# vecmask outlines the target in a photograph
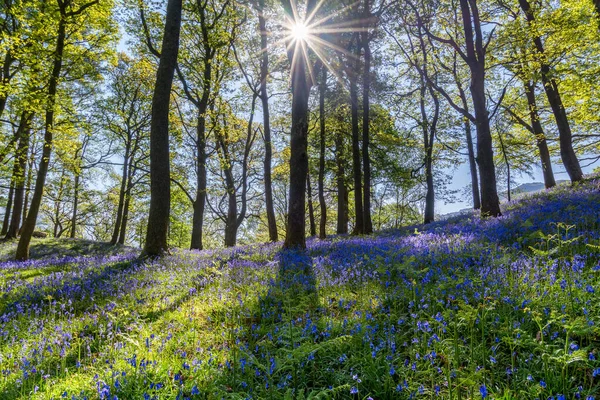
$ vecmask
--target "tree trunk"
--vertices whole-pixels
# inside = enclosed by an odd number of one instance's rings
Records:
[[[203,250],[203,221],[206,201],[207,179],[207,175],[206,164],[207,160],[206,147],[206,117],[211,93],[212,65],[210,59],[206,58],[204,62],[204,72],[203,77],[204,85],[201,99],[197,104],[198,113],[197,118],[196,146],[197,148],[197,165],[196,198],[193,205],[194,210],[193,214],[192,229],[192,233],[190,249]]]
[[[544,131],[541,124],[535,97],[535,86],[530,82],[525,82],[525,91],[528,103],[529,112],[533,134],[535,135],[540,157],[545,186],[547,189],[555,186],[556,184],[553,172],[550,155]]]
[[[287,220],[286,237],[284,244],[284,248],[306,248],[305,233],[305,225],[306,183],[308,167],[307,143],[309,110],[308,103],[311,85],[307,77],[307,66],[303,57],[299,56],[293,58],[294,62],[292,80],[292,122],[290,142],[290,152],[289,205]],[[300,51],[297,47],[294,51]]]
[[[130,154],[130,150],[131,142],[128,137],[126,146],[125,147],[125,152],[122,173],[121,182],[119,192],[119,197],[118,202],[117,213],[110,244],[113,245],[117,244],[121,227],[123,215],[123,209],[125,201],[125,197],[127,189],[127,184],[129,172]]]
[[[358,108],[357,77],[355,76],[350,78],[351,121],[352,129],[352,147],[353,171],[354,193],[355,225],[352,233],[355,235],[359,235],[364,233],[364,218],[362,188],[361,157],[359,141]]]
[[[324,239],[326,235],[327,211],[324,192],[325,159],[325,149],[326,145],[325,140],[325,98],[327,83],[327,68],[322,67],[322,74],[319,89],[319,108],[320,130],[320,145],[319,162],[318,185],[318,194],[320,211],[319,234],[319,239]]]
[[[481,199],[481,212],[483,216],[488,216],[495,217],[501,215],[497,191],[496,174],[493,155],[492,139],[488,115],[485,98],[484,75],[483,67],[479,68],[476,67],[472,73],[473,77],[471,85],[471,90],[476,117],[477,139],[477,160],[479,168],[480,177]]]
[[[264,16],[265,0],[259,0],[259,25],[261,41],[261,51],[262,55],[260,69],[260,77],[261,81],[260,96],[262,104],[263,116],[264,144],[265,150],[263,171],[264,177],[265,199],[265,205],[267,217],[267,222],[269,234],[269,240],[275,243],[278,239],[278,235],[277,226],[273,202],[272,179],[271,165],[272,163],[272,148],[270,123],[269,100],[267,88],[268,70],[268,33],[266,29],[266,22]]]
[[[426,192],[424,216],[424,225],[434,221],[435,203],[435,193],[432,169],[433,141],[435,134],[435,121],[430,126],[425,106],[425,97],[427,89],[425,85],[425,77],[422,77],[422,84],[420,100],[420,106],[422,121],[422,131],[425,154],[425,158],[424,162],[426,179]],[[437,119],[437,115],[433,117]],[[438,111],[439,107],[435,110]]]
[[[550,105],[554,115],[559,133],[559,138],[561,158],[567,172],[572,182],[577,182],[583,180],[583,174],[575,152],[572,145],[572,134],[566,111],[563,104],[557,82],[551,75],[551,68],[546,58],[541,37],[535,36],[533,40],[541,62],[540,69],[542,82]],[[528,24],[535,25],[535,17],[528,0],[519,0],[520,6],[526,17]]]
[[[494,166],[492,139],[489,121],[489,115],[486,104],[485,83],[485,49],[483,43],[483,37],[480,18],[476,0],[460,0],[461,9],[467,52],[467,61],[471,74],[471,83],[470,88],[475,114],[475,119],[477,134],[477,162],[479,167],[481,196],[481,215],[495,217],[501,215],[497,191],[495,165]],[[476,36],[474,35],[473,26],[475,27]]]
[[[471,180],[473,204],[473,208],[477,210],[481,208],[481,203],[478,179],[477,165],[474,148],[472,135],[471,122],[468,118],[463,117],[466,139]],[[457,71],[457,64],[455,59],[452,72],[457,87],[459,91],[459,95],[462,103],[462,107],[467,113],[469,110],[469,105],[466,94],[464,90]]]
[[[15,239],[18,235],[19,229],[21,222],[25,190],[25,175],[29,150],[30,125],[33,118],[33,113],[28,113],[24,112],[21,117],[21,121],[18,129],[22,129],[16,154],[15,162],[17,166],[15,180],[15,190],[12,215],[6,235],[6,239]]]
[[[29,201],[30,191],[33,182],[33,178],[35,147],[35,140],[30,147],[30,154],[28,155],[27,168],[27,178],[25,186],[25,195],[23,203],[23,208],[21,226],[19,230],[19,234],[21,233],[23,225],[25,224],[27,215]]]
[[[133,189],[132,178],[133,176],[131,172],[130,173],[128,179],[124,205],[123,210],[123,214],[117,243],[121,245],[125,244],[129,213],[130,209],[131,195],[131,190]]]
[[[362,41],[362,46],[364,50],[364,60],[365,62],[363,74],[363,96],[362,100],[363,104],[362,142],[363,180],[364,181],[363,194],[363,232],[370,235],[373,231],[371,212],[371,170],[369,152],[370,130],[370,94],[371,54],[369,33],[368,28],[361,33]],[[371,15],[370,10],[369,0],[365,0],[364,5],[365,19],[367,22]]]
[[[344,148],[343,137],[339,132],[335,138],[336,149],[335,153],[336,165],[337,197],[337,226],[336,233],[341,234],[348,234],[348,193],[345,180],[345,165]]]
[[[9,226],[10,218],[12,210],[12,206],[14,194],[14,175],[10,182],[10,186],[8,194],[7,203],[5,210],[5,213],[2,226],[2,230],[0,233],[3,236],[7,234]]]
[[[52,72],[49,81],[45,122],[45,127],[44,142],[41,160],[39,164],[37,177],[34,191],[31,203],[27,217],[22,229],[21,237],[18,244],[15,258],[18,260],[27,260],[29,257],[29,246],[36,224],[41,203],[53,145],[53,137],[55,106],[58,83],[62,67],[63,55],[66,36],[66,9],[61,5],[61,15],[58,27],[57,39]]]
[[[71,228],[69,237],[74,239],[76,235],[77,221],[78,213],[79,193],[80,177],[80,173],[78,170],[75,174],[74,189],[74,194],[73,207],[71,221]]]
[[[316,226],[312,196],[312,191],[310,177],[310,173],[307,173],[307,179],[306,184],[308,201],[309,217],[309,228],[310,236],[312,237],[316,236]]]
[[[467,143],[468,155],[472,189],[473,207],[476,211],[481,208],[481,204],[479,188],[478,179],[477,166],[473,143],[471,127],[471,123],[469,119],[465,118],[464,121],[465,131]]]
[[[161,256],[169,251],[167,240],[170,215],[170,169],[169,134],[169,113],[170,97],[174,73],[176,67],[178,54],[182,7],[182,0],[168,0],[166,20],[161,53],[152,103],[152,112],[150,140],[150,178],[151,184],[150,192],[151,196],[147,230],[143,255],[152,257]]]

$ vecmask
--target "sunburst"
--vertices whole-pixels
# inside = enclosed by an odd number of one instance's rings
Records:
[[[330,23],[333,19],[356,7],[357,2],[317,19],[315,19],[326,0],[320,0],[309,14],[302,17],[295,0],[290,0],[291,13],[286,13],[286,20],[283,25],[284,31],[284,37],[279,41],[286,44],[287,51],[291,56],[291,71],[290,76],[292,80],[299,71],[308,71],[310,81],[315,82],[313,64],[310,59],[310,54],[314,54],[320,61],[338,80],[343,81],[339,71],[333,67],[330,61],[330,52],[342,53],[351,58],[357,57],[345,48],[332,41],[342,33],[357,33],[366,30],[366,21],[358,19],[336,23]],[[301,62],[303,68],[299,68]]]

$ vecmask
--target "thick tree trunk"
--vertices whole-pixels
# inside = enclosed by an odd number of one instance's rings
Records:
[[[363,179],[364,183],[363,192],[363,225],[364,233],[369,234],[373,232],[371,212],[371,170],[369,153],[370,131],[370,106],[371,56],[369,32],[368,29],[361,33],[365,64],[363,74],[363,96],[362,100],[363,108],[362,139],[362,147]],[[369,0],[365,0],[364,4],[365,8],[365,19],[367,20],[370,16],[370,9]]]
[[[6,239],[13,239],[17,237],[21,223],[25,191],[25,175],[29,150],[30,125],[33,117],[33,113],[28,113],[24,112],[21,117],[21,121],[18,129],[24,130],[20,135],[19,143],[17,149],[15,161],[17,167],[15,177],[15,192],[14,196],[13,209],[8,229],[6,233]]]
[[[10,186],[8,194],[7,203],[5,210],[5,214],[3,220],[2,229],[0,233],[3,236],[7,234],[11,215],[14,195],[14,175],[10,182]]]
[[[171,89],[178,56],[182,6],[182,0],[168,0],[165,28],[163,37],[161,53],[152,103],[152,115],[150,139],[150,169],[151,193],[149,216],[143,255],[152,257],[164,255],[168,250],[168,231],[170,216],[170,169],[169,134],[169,110]]]
[[[351,119],[352,131],[352,148],[354,195],[355,225],[352,233],[355,235],[359,235],[364,233],[364,216],[363,205],[362,184],[361,161],[361,157],[359,139],[358,104],[358,94],[356,77],[351,77],[350,82]]]
[[[554,187],[556,184],[553,172],[550,155],[544,131],[540,121],[535,95],[535,86],[530,82],[525,82],[525,91],[528,103],[531,126],[536,139],[539,152],[544,179],[545,187],[548,188]]]
[[[477,135],[477,162],[479,167],[481,196],[481,215],[487,217],[495,217],[501,215],[496,182],[496,175],[493,154],[493,146],[489,120],[489,115],[486,104],[485,83],[485,49],[483,43],[483,37],[480,18],[476,0],[460,0],[461,11],[465,36],[467,61],[471,74],[471,82],[470,89],[475,115]]]
[[[338,133],[335,139],[336,150],[335,151],[336,167],[337,195],[337,226],[336,233],[341,234],[348,234],[348,193],[345,180],[345,162],[344,149],[343,136]]]
[[[479,168],[480,177],[481,199],[481,212],[483,216],[488,216],[495,217],[501,215],[497,191],[496,174],[493,155],[492,139],[486,103],[484,81],[485,80],[483,66],[473,68],[472,73],[473,77],[471,85],[471,90],[476,117],[477,139],[477,160]]]
[[[434,221],[435,205],[435,192],[433,178],[432,166],[433,162],[432,158],[433,152],[433,143],[435,127],[433,122],[430,126],[425,105],[425,98],[426,92],[425,79],[423,76],[420,100],[420,106],[422,121],[422,131],[425,154],[424,167],[425,165],[426,187],[426,191],[424,217],[424,225]]]
[[[236,245],[237,233],[238,226],[237,221],[237,199],[234,180],[230,162],[228,162],[229,167],[226,168],[224,172],[225,174],[228,196],[228,210],[226,218],[225,235],[225,247],[232,247]]]
[[[550,105],[554,115],[559,133],[559,138],[561,158],[567,172],[572,182],[577,182],[583,180],[583,174],[575,152],[572,145],[572,134],[566,111],[563,104],[557,82],[551,75],[551,68],[546,58],[544,48],[541,37],[535,36],[533,39],[535,47],[540,58],[540,69],[542,82]],[[520,6],[526,17],[527,21],[530,25],[534,25],[536,21],[533,11],[528,0],[519,0]]]
[[[125,201],[125,197],[127,189],[127,184],[129,172],[130,154],[130,148],[131,142],[128,138],[125,150],[124,160],[123,164],[121,182],[119,192],[119,197],[118,202],[117,213],[111,239],[110,244],[113,245],[117,244],[121,227],[123,215],[123,209]]]
[[[278,235],[277,226],[273,202],[272,179],[271,164],[272,166],[272,148],[270,123],[269,100],[267,87],[268,71],[269,64],[268,55],[268,33],[266,27],[266,22],[264,16],[265,0],[259,0],[259,25],[261,41],[261,51],[262,55],[260,69],[261,86],[260,89],[260,96],[262,104],[263,117],[264,143],[265,150],[263,171],[264,177],[265,203],[269,236],[269,241],[276,242],[278,239]]]
[[[284,244],[284,248],[306,248],[305,232],[306,182],[308,170],[308,160],[307,147],[309,108],[308,103],[310,91],[310,84],[307,77],[307,66],[302,56],[294,57],[292,81],[292,124],[290,142],[290,152],[289,205],[287,220],[286,237]]]
[[[309,228],[310,236],[312,237],[316,236],[316,224],[315,219],[314,208],[312,198],[312,191],[310,177],[310,172],[307,175],[306,188],[307,186],[307,195],[309,215]]]
[[[21,237],[18,244],[15,258],[18,260],[27,260],[29,257],[29,246],[36,224],[41,203],[53,145],[53,137],[55,106],[58,83],[62,67],[63,55],[66,36],[66,19],[64,6],[61,6],[61,15],[58,27],[56,47],[52,72],[49,81],[45,122],[45,127],[44,142],[41,160],[39,164],[37,177],[34,191],[31,203],[27,217],[22,229]]]
[[[206,96],[206,101],[201,103],[198,112],[197,137],[197,167],[196,198],[193,204],[193,210],[192,233],[190,249],[202,250],[203,246],[203,222],[206,199],[207,178],[206,161],[207,157],[206,152],[206,139],[205,135],[206,115],[208,96]]]
[[[325,98],[327,83],[327,68],[323,67],[322,70],[321,79],[319,89],[319,108],[320,130],[320,143],[319,162],[318,185],[318,193],[320,213],[319,230],[319,238],[324,239],[326,236],[327,210],[325,199],[324,190],[325,160],[325,149],[326,145],[325,140]]]

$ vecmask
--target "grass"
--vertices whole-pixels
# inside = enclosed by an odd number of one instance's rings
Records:
[[[200,252],[179,251],[161,261],[141,263],[134,249],[112,248],[87,242],[38,241],[37,259],[26,264],[7,261],[0,264],[0,398],[68,399],[328,399],[480,399],[593,399],[600,388],[600,228],[600,185],[592,179],[574,190],[565,186],[509,204],[501,219],[480,221],[475,215],[368,237],[339,237],[323,241],[311,240],[307,252],[280,252],[277,244]],[[4,244],[2,255],[11,252]]]

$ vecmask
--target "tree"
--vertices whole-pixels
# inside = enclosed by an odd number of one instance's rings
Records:
[[[149,257],[162,256],[169,250],[167,241],[168,233],[170,206],[170,167],[169,134],[169,109],[172,84],[177,62],[181,24],[182,0],[168,0],[167,10],[159,64],[156,79],[152,102],[150,141],[150,179],[151,183],[150,194],[150,205],[145,244],[142,254]]]
[[[260,31],[261,47],[260,82],[261,82],[260,93],[260,97],[262,105],[263,119],[263,132],[265,152],[263,174],[264,174],[265,202],[269,235],[269,239],[274,242],[278,240],[278,234],[273,202],[272,177],[271,169],[272,167],[272,146],[269,101],[267,83],[269,71],[268,44],[268,32],[266,27],[265,12],[265,0],[258,0],[257,5],[257,9],[259,22],[258,26]]]
[[[314,66],[311,60],[303,53],[307,51],[302,40],[296,40],[288,51],[288,58],[292,66],[292,118],[290,144],[290,164],[294,168],[290,168],[289,189],[289,209],[287,219],[286,239],[283,247],[290,248],[306,248],[305,233],[305,225],[306,183],[308,168],[307,142],[309,109],[308,104],[312,80],[309,75]],[[291,0],[280,0],[289,21],[298,24],[303,22],[296,19]],[[316,7],[316,0],[308,0],[306,7],[306,15],[312,15]]]
[[[572,182],[577,182],[583,180],[583,174],[578,160],[572,145],[572,135],[571,128],[563,102],[560,93],[557,80],[552,75],[551,67],[547,60],[542,39],[535,31],[536,18],[533,10],[528,0],[519,0],[519,5],[525,15],[527,23],[532,27],[533,42],[539,58],[541,80],[549,103],[555,118],[559,133],[559,138],[561,158],[567,172]]]
[[[94,8],[98,8],[99,0],[79,4],[74,0],[57,0],[58,24],[51,73],[49,77],[46,102],[44,144],[41,159],[39,163],[37,177],[34,192],[27,216],[18,245],[16,253],[16,260],[25,260],[29,258],[29,246],[35,227],[42,199],[45,181],[52,152],[56,106],[56,102],[59,80],[63,66],[63,58],[67,41],[68,29],[81,29],[82,22],[88,22],[87,27],[89,34],[94,32],[88,28],[103,21],[102,17],[95,15],[91,12]],[[110,7],[110,4],[103,4],[103,7]],[[106,15],[103,10],[99,15]]]
[[[123,159],[121,178],[119,190],[117,211],[110,244],[123,244],[125,239],[128,212],[131,201],[131,192],[135,183],[134,179],[136,174],[145,164],[148,156],[147,151],[147,139],[150,127],[152,85],[150,72],[151,67],[148,61],[144,59],[134,60],[124,54],[120,54],[117,66],[111,73],[111,79],[109,83],[110,96],[101,105],[101,111],[105,131],[109,142],[116,142],[118,150]]]
[[[318,189],[318,194],[320,211],[319,232],[319,238],[322,239],[326,238],[327,212],[324,190],[325,168],[326,131],[325,110],[325,100],[327,88],[327,68],[322,68],[319,86],[319,151]]]
[[[460,56],[469,68],[470,74],[470,86],[471,98],[474,110],[474,115],[455,103],[443,88],[430,80],[430,84],[460,113],[475,124],[477,132],[477,163],[479,167],[481,198],[481,215],[494,217],[501,215],[497,190],[492,138],[490,126],[490,113],[487,108],[486,87],[486,56],[493,31],[486,33],[483,29],[477,0],[460,0],[459,4],[461,12],[462,26],[465,45],[463,49],[454,38],[438,36],[424,23],[424,18],[415,6],[410,5],[416,13],[419,22],[431,40],[448,46]]]

